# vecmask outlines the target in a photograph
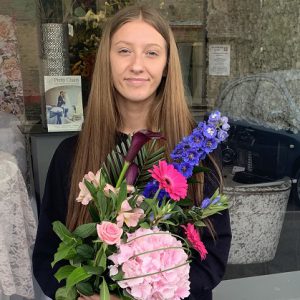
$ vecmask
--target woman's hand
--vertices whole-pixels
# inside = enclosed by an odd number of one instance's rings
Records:
[[[100,296],[95,294],[96,295],[88,296],[83,296],[83,295],[78,298],[78,300],[100,300]],[[119,297],[112,295],[110,295],[110,300],[122,300]]]

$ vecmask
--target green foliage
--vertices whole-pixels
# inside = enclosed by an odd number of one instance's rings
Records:
[[[73,232],[74,235],[78,237],[83,238],[83,239],[92,236],[96,236],[97,232],[96,231],[96,223],[87,223],[82,225],[81,225],[76,228]]]
[[[77,292],[75,287],[72,288],[68,290],[66,287],[60,287],[56,292],[55,296],[55,300],[77,300],[78,296]]]
[[[147,171],[154,165],[158,163],[158,161],[164,158],[165,149],[162,147],[158,149],[155,149],[156,139],[149,142],[150,146],[144,145],[139,152],[135,161],[139,168],[139,174],[137,178],[136,185],[138,189],[142,189],[144,187],[151,177],[151,174]],[[116,150],[114,150],[108,155],[107,160],[103,165],[103,169],[109,180],[113,185],[117,182],[120,173],[123,167],[124,163],[124,157],[126,156],[131,139],[130,136],[126,142],[126,143],[122,142],[121,145],[116,147]]]

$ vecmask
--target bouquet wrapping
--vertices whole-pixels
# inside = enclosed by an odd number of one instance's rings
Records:
[[[161,134],[148,131],[139,131],[126,141],[116,147],[96,174],[89,172],[79,184],[80,192],[76,200],[88,208],[93,222],[81,225],[71,232],[59,221],[53,222],[53,229],[61,240],[51,266],[62,260],[65,264],[56,271],[55,277],[65,285],[56,292],[56,300],[77,299],[79,294],[88,295],[99,294],[101,300],[109,299],[109,293],[114,294],[125,300],[133,299],[144,300],[167,299],[184,299],[190,295],[189,264],[194,254],[199,256],[203,261],[208,253],[200,237],[201,227],[206,226],[205,218],[228,208],[227,198],[216,190],[210,198],[199,200],[189,198],[188,193],[189,184],[197,182],[197,173],[210,171],[203,167],[201,161],[227,138],[229,127],[227,118],[216,111],[210,114],[207,121],[200,122],[190,135],[183,138],[171,154],[171,162],[164,161],[164,149],[157,146],[157,139],[162,138]],[[195,205],[198,201],[202,205]]]

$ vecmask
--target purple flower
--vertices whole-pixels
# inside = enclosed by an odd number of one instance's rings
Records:
[[[215,137],[217,133],[216,127],[210,124],[209,125],[205,125],[203,129],[203,135],[208,138],[211,139]]]
[[[228,121],[228,117],[221,117],[221,113],[218,111],[214,111],[216,112],[211,113],[209,117],[208,122],[199,122],[196,128],[192,132],[189,136],[183,138],[181,142],[175,147],[174,151],[170,155],[173,161],[173,164],[177,170],[183,174],[187,178],[193,174],[193,170],[194,166],[198,165],[201,160],[205,159],[206,155],[212,151],[217,148],[218,144],[226,139],[228,135],[227,130],[229,128]],[[219,128],[224,125],[224,128]]]
[[[220,120],[222,124],[228,123],[228,117],[224,116],[222,116]]]
[[[174,166],[176,170],[178,170],[184,177],[189,178],[191,175],[192,177],[193,171],[193,167],[195,167],[191,164],[186,162],[181,162],[183,163],[173,163]]]
[[[203,152],[204,150],[207,154],[211,152],[215,149],[216,149],[218,144],[217,145],[217,140],[215,139],[207,139],[204,141],[203,148]]]
[[[189,142],[192,148],[197,148],[199,149],[202,145],[204,139],[203,134],[197,127],[189,137]]]
[[[216,111],[212,112],[209,116],[208,122],[211,123],[217,123],[219,122],[221,117],[221,113],[219,111]]]
[[[159,187],[159,183],[155,180],[148,182],[144,189],[143,194],[146,198],[153,198]],[[161,200],[166,196],[168,199],[169,197],[168,193],[164,190],[161,190],[158,195],[157,199],[160,200]]]
[[[140,130],[133,135],[130,147],[129,148],[126,156],[125,157],[125,161],[130,162],[132,162],[135,157],[145,143],[152,139],[158,139],[163,138],[161,134],[157,132],[153,132],[148,130]]]
[[[203,209],[207,208],[210,204],[210,198],[206,198],[202,201],[201,208]]]
[[[220,201],[221,197],[219,194],[212,202],[211,205],[215,205],[216,204]]]
[[[125,177],[126,179],[126,183],[129,185],[133,185],[135,183],[139,170],[137,165],[133,162],[132,162],[127,170]]]
[[[193,149],[191,149],[186,152],[186,153],[183,157],[183,161],[192,165],[197,165],[199,161],[200,155],[200,154],[197,150]]]
[[[221,142],[225,140],[228,136],[228,135],[227,131],[220,129],[218,132],[217,136],[218,138]]]

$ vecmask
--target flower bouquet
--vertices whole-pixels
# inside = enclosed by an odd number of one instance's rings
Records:
[[[59,282],[64,280],[65,285],[56,292],[56,299],[77,299],[79,294],[88,295],[99,294],[102,300],[109,299],[109,294],[113,293],[125,300],[130,299],[150,300],[159,299],[182,299],[188,297],[190,288],[189,274],[192,249],[199,253],[201,260],[205,259],[207,251],[200,237],[199,228],[205,226],[205,218],[220,212],[228,207],[226,196],[220,194],[218,190],[209,198],[203,200],[201,206],[196,206],[193,200],[188,198],[188,185],[195,182],[198,172],[207,172],[207,168],[201,167],[201,161],[225,139],[229,128],[228,120],[217,111],[210,114],[207,122],[200,122],[193,132],[179,143],[171,154],[172,162],[168,163],[164,160],[164,149],[157,147],[157,139],[162,138],[160,134],[147,131],[140,131],[134,134],[132,138],[118,146],[108,155],[107,160],[96,174],[89,172],[79,184],[80,192],[77,201],[83,205],[87,205],[93,222],[78,226],[72,233],[60,222],[53,222],[53,229],[61,240],[52,265],[64,259],[66,264],[58,269],[55,276]]]

